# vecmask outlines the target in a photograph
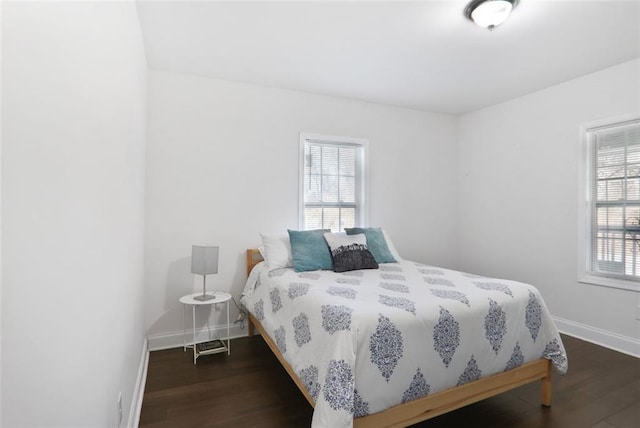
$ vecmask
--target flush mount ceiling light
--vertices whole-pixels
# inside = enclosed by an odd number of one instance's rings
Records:
[[[475,22],[479,26],[492,30],[497,26],[503,23],[509,16],[511,12],[518,5],[518,0],[473,0],[465,7],[464,14],[466,17]]]

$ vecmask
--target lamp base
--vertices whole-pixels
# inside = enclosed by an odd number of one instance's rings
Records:
[[[201,295],[194,296],[193,299],[195,300],[202,301],[206,301],[210,300],[215,299],[215,292],[214,295],[205,294]]]

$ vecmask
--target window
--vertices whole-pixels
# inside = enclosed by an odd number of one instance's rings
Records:
[[[362,139],[326,136],[311,134],[300,134],[300,227],[305,230],[322,229],[330,229],[335,232],[341,231],[349,227],[364,226],[367,220],[365,159],[368,142]]]
[[[640,285],[634,282],[640,281],[640,119],[634,119],[595,124],[584,129],[584,140],[586,151],[587,209],[586,240],[587,248],[583,262],[586,267],[584,274],[592,279],[583,281],[605,285],[619,286],[623,288],[640,290]]]

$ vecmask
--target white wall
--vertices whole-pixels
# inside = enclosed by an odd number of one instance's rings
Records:
[[[0,334],[2,331],[2,155],[2,103],[0,98]],[[2,340],[0,340],[0,424],[2,420]],[[2,84],[2,55],[0,55],[0,91]],[[0,24],[2,21],[2,2],[0,2]],[[0,48],[2,45],[2,31],[0,31]]]
[[[149,126],[147,161],[146,250],[146,320],[152,347],[182,344],[182,309],[177,299],[182,295],[199,290],[200,278],[192,279],[189,262],[192,243],[207,242],[220,244],[220,266],[218,275],[208,276],[208,288],[230,291],[238,299],[245,281],[244,249],[259,245],[259,232],[286,232],[286,228],[298,228],[298,157],[299,131],[370,139],[370,224],[385,226],[404,257],[450,266],[455,262],[454,224],[456,173],[455,121],[453,117],[336,98],[164,72],[152,71],[150,75]],[[222,310],[210,316],[212,325],[221,324]],[[204,310],[197,327],[205,326]]]
[[[117,427],[116,398],[122,390],[125,426],[145,345],[143,310],[143,268],[145,119],[147,70],[135,4],[128,2],[4,2],[2,20],[2,137],[3,141],[2,176],[2,427]]]
[[[516,99],[459,117],[459,157],[458,232],[459,268],[484,274],[515,279],[534,284],[540,289],[553,315],[570,322],[560,324],[560,328],[573,331],[593,340],[618,342],[636,346],[640,340],[640,322],[635,319],[639,293],[577,283],[578,249],[578,186],[579,128],[581,124],[598,119],[640,112],[640,78],[639,61],[635,60]]]

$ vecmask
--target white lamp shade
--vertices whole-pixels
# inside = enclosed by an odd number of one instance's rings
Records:
[[[485,28],[493,28],[503,23],[509,16],[512,10],[513,6],[510,1],[502,0],[488,0],[478,5],[471,13],[471,17],[476,24]]]
[[[192,273],[203,275],[212,274],[216,274],[218,271],[218,264],[219,246],[206,246],[192,245],[191,270]]]

